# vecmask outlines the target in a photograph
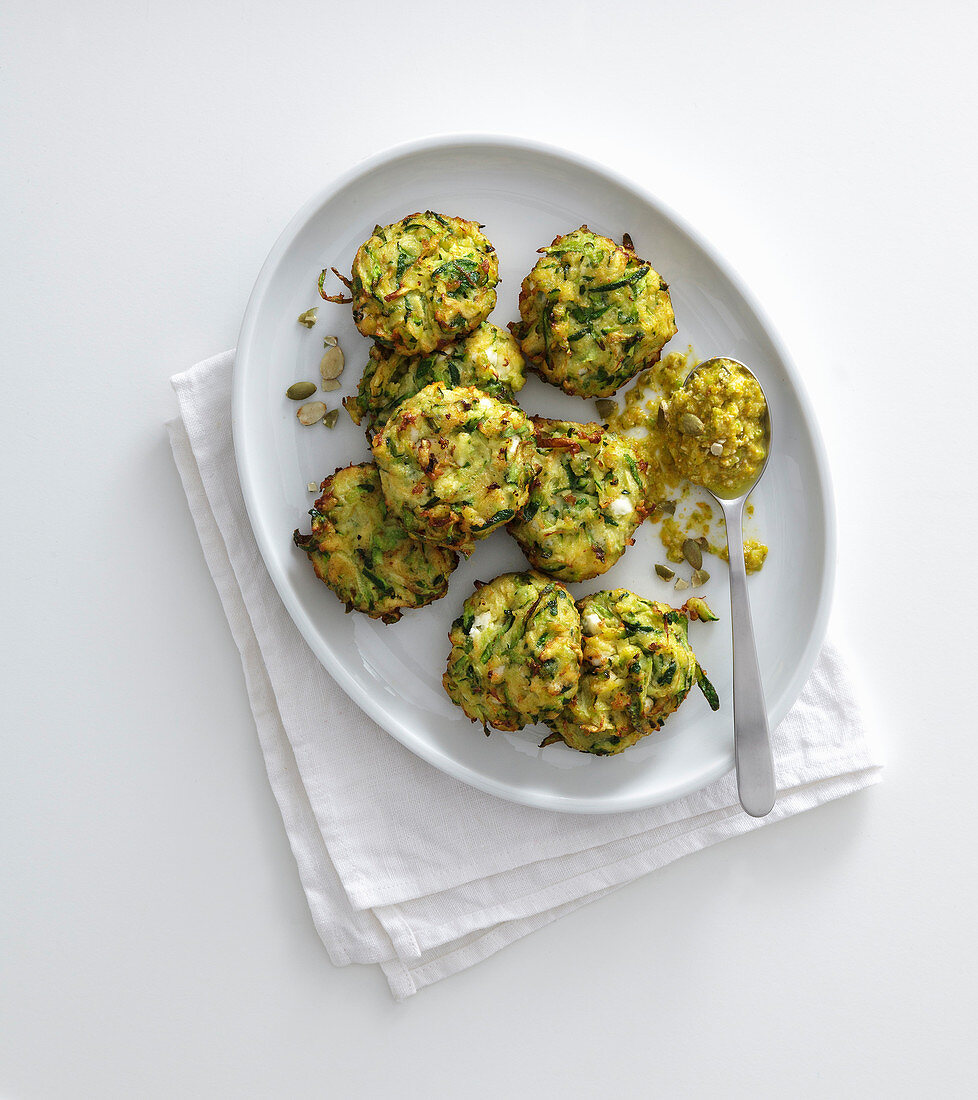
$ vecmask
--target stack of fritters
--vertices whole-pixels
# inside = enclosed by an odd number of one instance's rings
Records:
[[[520,514],[539,466],[531,424],[513,398],[525,382],[524,361],[515,337],[485,321],[494,304],[499,269],[494,249],[477,223],[426,211],[377,228],[358,250],[350,279],[343,278],[352,298],[324,297],[351,302],[359,331],[375,340],[357,394],[344,402],[354,422],[365,424],[377,464],[340,470],[324,483],[324,496],[312,511],[313,533],[293,535],[297,545],[308,553],[318,574],[348,606],[392,623],[405,607],[418,607],[444,594],[459,551],[469,554],[477,541]],[[367,515],[360,485],[367,480],[379,488]],[[406,583],[413,569],[418,571],[417,585]],[[372,547],[363,546],[368,529]]]
[[[716,619],[703,600],[693,599],[679,609],[645,599],[625,589],[593,593],[574,603],[563,585],[536,572],[500,576],[467,599],[450,632],[452,647],[443,681],[448,694],[472,720],[508,731],[542,721],[553,731],[541,745],[562,741],[575,750],[600,755],[615,755],[656,730],[680,705],[696,682],[714,711],[719,705],[716,694],[688,643],[688,619]]]

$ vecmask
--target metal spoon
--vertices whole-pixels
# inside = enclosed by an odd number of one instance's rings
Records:
[[[724,516],[728,548],[733,654],[733,697],[735,752],[738,792],[742,807],[750,816],[763,817],[773,809],[776,797],[768,721],[752,623],[743,550],[743,513],[746,500],[764,473],[771,451],[772,434],[769,406],[766,419],[766,453],[763,464],[752,482],[736,487],[737,495],[730,495],[715,486],[703,485],[719,504]],[[699,372],[718,363],[726,363],[741,368],[753,377],[753,373],[743,364],[728,357],[716,357],[702,363],[692,370],[683,383],[685,388]]]

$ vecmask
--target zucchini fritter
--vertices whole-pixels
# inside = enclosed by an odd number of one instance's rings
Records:
[[[716,619],[702,599],[691,600],[679,610],[641,597],[625,589],[596,592],[577,601],[583,625],[583,663],[577,694],[557,717],[547,722],[553,732],[543,744],[561,740],[574,749],[599,755],[615,755],[661,727],[666,718],[680,706],[693,684],[697,682],[714,711],[719,707],[717,696],[688,643],[686,618]]]
[[[518,407],[505,404],[473,387],[452,388],[436,381],[402,403],[373,440],[372,447],[388,506],[413,536],[471,554],[476,540],[484,538],[497,528],[515,517],[526,504],[531,480],[539,467],[530,420]]]
[[[520,519],[512,521],[508,528],[534,567],[565,582],[581,581],[603,574],[615,564],[633,540],[633,534],[648,513],[645,497],[645,462],[638,459],[629,440],[612,433],[597,424],[580,424],[537,417],[533,418],[542,469],[531,485],[529,500]]]
[[[343,402],[355,424],[367,420],[368,436],[380,430],[400,403],[434,381],[440,381],[452,386],[474,386],[502,400],[508,400],[525,385],[525,364],[517,342],[510,333],[484,321],[474,332],[440,351],[424,355],[407,355],[376,344],[372,346],[356,395],[348,397]]]
[[[535,571],[505,574],[482,586],[464,602],[462,613],[454,622],[449,635],[452,647],[443,681],[447,694],[474,721],[503,730],[517,730],[526,725],[555,716],[575,693],[580,675],[581,651],[581,620],[572,597],[563,585]]]
[[[351,288],[354,318],[360,333],[408,354],[427,353],[453,342],[480,326],[495,305],[499,266],[495,251],[477,223],[428,211],[416,213],[386,227],[376,226],[372,235],[360,247],[353,262]]]
[[[668,287],[649,263],[638,258],[632,248],[595,234],[584,227],[555,239],[522,283],[519,306],[522,321],[510,325],[524,353],[544,379],[562,387],[566,392],[586,397],[608,397],[636,373],[658,360],[662,348],[677,331]]]
[[[401,523],[389,513],[382,494],[379,472],[372,462],[340,469],[321,483],[321,495],[311,512],[312,533],[303,537],[297,529],[292,537],[297,547],[306,552],[318,576],[346,605],[348,611],[356,609],[390,624],[400,619],[402,608],[421,607],[445,595],[450,575],[459,561],[455,552],[412,539]]]

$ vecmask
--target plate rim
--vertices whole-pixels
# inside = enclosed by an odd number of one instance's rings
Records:
[[[831,612],[836,566],[836,513],[828,455],[802,376],[769,315],[739,272],[698,229],[637,181],[578,152],[526,137],[487,132],[433,134],[397,144],[356,162],[307,200],[279,234],[260,269],[243,315],[232,369],[231,426],[236,468],[249,522],[267,572],[294,624],[319,661],[346,694],[380,726],[413,753],[450,776],[504,800],[543,809],[582,814],[605,814],[634,811],[663,805],[701,789],[734,769],[733,741],[726,759],[673,788],[669,796],[603,796],[598,800],[513,788],[452,758],[424,740],[355,684],[341,664],[326,665],[322,651],[328,647],[285,578],[273,567],[272,536],[261,520],[255,480],[251,474],[254,464],[242,426],[246,382],[251,373],[249,351],[265,294],[281,261],[313,214],[359,177],[401,159],[465,145],[537,154],[562,160],[594,174],[635,196],[683,233],[737,289],[756,318],[786,370],[811,436],[825,525],[825,563],[815,616],[807,643],[784,695],[789,701],[784,714],[768,713],[772,734],[799,697],[823,645]]]

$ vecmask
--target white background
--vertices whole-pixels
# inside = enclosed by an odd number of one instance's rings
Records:
[[[8,0],[0,13],[3,191],[2,283],[3,659],[0,783],[0,1094],[6,1097],[966,1096],[976,1088],[974,615],[976,330],[974,255],[978,238],[978,85],[974,60],[978,20],[973,4],[543,3],[49,3]],[[168,376],[233,343],[252,282],[277,233],[308,196],[362,157],[403,140],[454,129],[524,134],[582,151],[639,180],[709,237],[759,296],[804,372],[831,454],[841,523],[833,634],[847,647],[889,762],[883,786],[683,860],[396,1006],[377,968],[333,969],[313,929],[258,749],[235,648],[200,551],[161,424],[176,411]]]

